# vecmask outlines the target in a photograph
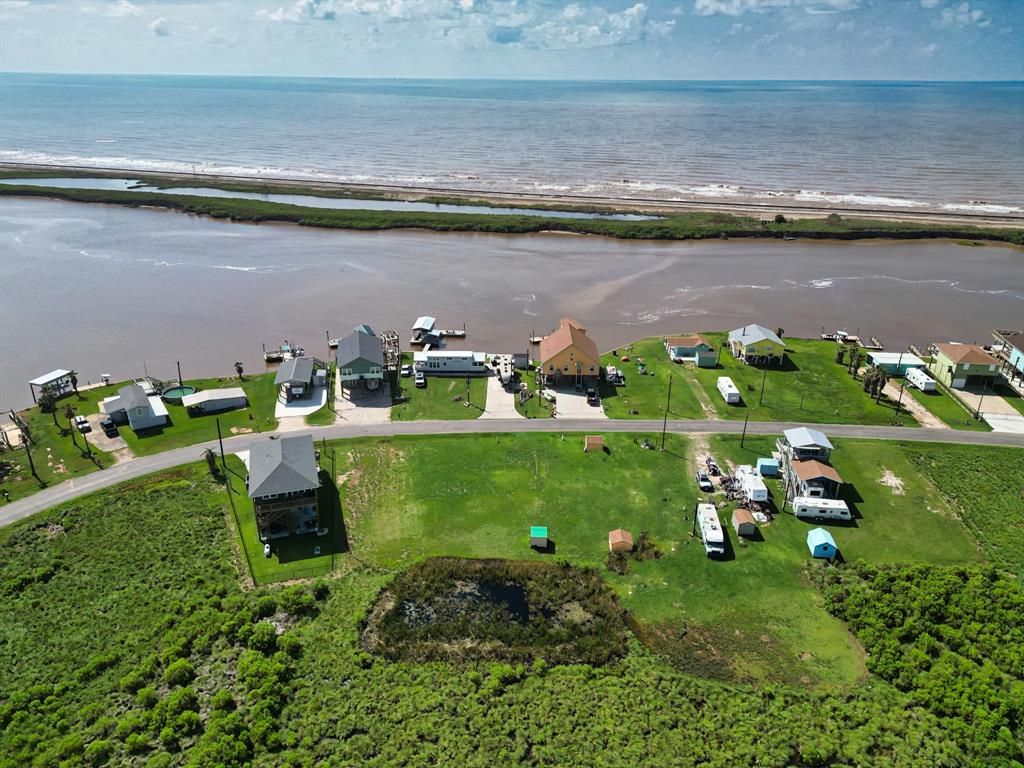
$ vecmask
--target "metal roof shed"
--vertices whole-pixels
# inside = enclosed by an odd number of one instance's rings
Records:
[[[71,388],[70,381],[71,371],[64,369],[56,369],[48,373],[30,380],[29,382],[34,404],[36,401],[36,390],[48,385],[55,386],[59,394],[62,394]]]
[[[530,546],[534,548],[541,549],[547,548],[549,542],[548,535],[548,528],[545,526],[530,526]]]
[[[831,559],[835,558],[838,553],[838,549],[834,540],[830,533],[826,530],[819,527],[808,532],[807,537],[807,545],[812,557],[816,558]]]
[[[436,318],[429,316],[420,316],[415,322],[412,328],[413,331],[421,331],[425,333],[429,333],[433,330],[436,323]]]

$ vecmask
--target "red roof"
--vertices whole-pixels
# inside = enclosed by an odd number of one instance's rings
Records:
[[[842,483],[841,477],[835,468],[827,464],[811,459],[807,460],[793,462],[795,474],[799,480],[804,481],[812,479],[825,478],[838,483]]]
[[[573,346],[598,365],[600,356],[595,342],[586,335],[586,330],[573,320],[568,318],[563,318],[560,322],[560,327],[541,341],[540,348],[540,356],[542,363]]]

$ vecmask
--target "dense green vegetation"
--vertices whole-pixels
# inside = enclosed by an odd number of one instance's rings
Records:
[[[730,535],[731,558],[711,562],[689,537],[694,444],[670,435],[666,453],[642,450],[629,435],[611,434],[608,454],[584,454],[577,435],[492,435],[338,442],[337,469],[350,551],[336,555],[336,577],[325,583],[242,590],[246,568],[225,491],[202,464],[156,475],[71,503],[0,530],[0,651],[0,767],[269,766],[519,765],[916,766],[1008,765],[1019,711],[1020,602],[1010,583],[989,571],[957,568],[956,579],[939,575],[877,583],[867,566],[810,567],[803,539],[808,526],[783,513],[747,545]],[[433,555],[510,558],[562,568],[561,561],[597,569],[654,653],[635,639],[610,663],[558,665],[548,653],[522,661],[391,661],[364,651],[362,633],[377,597],[407,570]],[[857,524],[832,530],[849,561],[924,565],[969,563],[978,553],[953,511],[955,474],[943,460],[963,447],[836,440],[835,465],[856,492]],[[624,577],[605,569],[608,529],[650,530],[663,557],[631,563]],[[1021,487],[1004,472],[1019,450],[978,448],[973,483]],[[770,448],[770,441],[719,437],[709,447],[721,461],[747,461]],[[864,652],[827,608],[841,587],[852,627],[871,654],[866,664],[892,683],[866,677]],[[547,524],[557,553],[539,554],[528,547],[528,525]],[[934,461],[933,481],[913,473],[917,456]],[[834,576],[825,599],[810,577]],[[438,590],[426,580],[410,585],[421,597]],[[918,641],[915,626],[924,627],[936,643]],[[883,469],[903,480],[901,496]]]
[[[478,418],[486,407],[487,389],[487,378],[480,376],[471,377],[467,388],[467,378],[459,376],[446,377],[440,376],[426,376],[426,387],[421,388],[415,387],[414,378],[397,376],[393,380],[392,389],[393,405],[391,411],[391,419],[397,421],[427,420],[431,419],[460,420]],[[401,359],[402,364],[412,364],[412,355],[404,352]]]
[[[261,753],[281,748],[279,717],[302,644],[296,630],[318,610],[308,586],[264,595],[240,593],[219,487],[209,479],[205,467],[193,466],[158,475],[47,512],[0,532],[2,600],[0,606],[0,763],[2,767],[135,765],[242,766]]]
[[[948,734],[969,754],[971,766],[1020,766],[1024,760],[1024,594],[1019,583],[991,569],[913,567],[886,569],[860,564],[853,568],[833,570],[824,575],[826,605],[833,614],[845,620],[868,650],[868,668],[908,694],[910,701],[939,715]]]
[[[429,558],[400,573],[382,594],[371,614],[362,638],[367,648],[392,660],[425,661],[435,659],[458,661],[480,659],[528,662],[604,664],[626,653],[627,631],[622,612],[596,570],[577,569],[562,560],[561,564],[456,558]]]
[[[112,190],[67,189],[10,184],[1,184],[0,195],[47,197],[72,201],[114,204],[132,207],[159,207],[239,221],[257,222],[266,221],[290,222],[308,226],[365,230],[415,228],[443,231],[470,231],[508,233],[559,231],[593,234],[626,239],[699,239],[725,237],[776,238],[790,236],[824,239],[896,238],[901,239],[939,238],[993,240],[1024,244],[1024,229],[983,228],[954,224],[937,224],[845,218],[835,219],[793,219],[777,223],[723,213],[686,212],[646,221],[550,218],[533,215],[477,214],[360,210],[328,210],[254,200]]]
[[[727,345],[728,334],[723,332],[701,333],[720,352],[718,365],[713,369],[671,363],[661,337],[649,337],[602,356],[602,364],[619,367],[625,375],[625,386],[602,385],[603,407],[610,418],[661,419],[667,402],[669,376],[673,378],[670,416],[676,418],[707,418],[744,419],[748,414],[751,421],[790,421],[810,423],[845,423],[886,425],[896,422],[916,427],[917,421],[905,411],[897,418],[894,402],[883,395],[878,402],[865,391],[860,377],[854,379],[847,371],[847,365],[835,362],[836,343],[794,338],[785,338],[786,356],[783,364],[765,368],[748,365],[732,356]],[[729,376],[740,391],[741,404],[727,405],[716,388],[718,376]],[[638,358],[643,360],[647,373],[642,375],[638,371]],[[621,362],[624,355],[631,357],[629,362]]]
[[[954,507],[983,548],[986,556],[991,562],[1024,578],[1024,452],[1016,448],[987,448],[963,445],[935,445],[907,444],[906,456],[917,470],[931,481]]]

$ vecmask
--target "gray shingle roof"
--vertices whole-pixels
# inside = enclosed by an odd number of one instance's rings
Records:
[[[311,358],[300,357],[288,360],[282,363],[275,377],[275,385],[281,385],[287,383],[308,383],[312,379],[314,363]]]
[[[338,367],[348,367],[354,360],[363,359],[373,364],[382,366],[384,361],[382,347],[380,338],[376,336],[357,331],[340,340],[337,351],[336,360]]]
[[[118,390],[118,400],[115,407],[116,410],[127,410],[139,407],[150,408],[148,397],[142,387],[138,383],[125,386]]]
[[[312,436],[302,435],[288,437],[274,438],[253,442],[250,446],[248,495],[252,498],[285,493],[311,490],[319,487],[319,481]]]

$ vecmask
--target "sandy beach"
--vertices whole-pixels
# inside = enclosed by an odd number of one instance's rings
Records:
[[[1,170],[99,177],[120,177],[153,179],[174,186],[252,185],[263,192],[288,191],[325,196],[382,198],[409,201],[444,198],[446,202],[477,205],[529,207],[623,213],[669,214],[683,212],[717,212],[771,219],[778,214],[793,218],[820,218],[830,214],[875,220],[1017,228],[1024,226],[1024,215],[971,212],[945,212],[821,204],[794,202],[790,197],[785,204],[732,197],[727,200],[709,198],[675,199],[639,197],[612,197],[516,192],[500,192],[467,188],[350,183],[307,177],[234,175],[140,170],[121,167],[41,164],[0,162]]]

